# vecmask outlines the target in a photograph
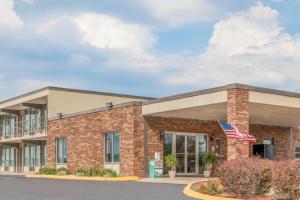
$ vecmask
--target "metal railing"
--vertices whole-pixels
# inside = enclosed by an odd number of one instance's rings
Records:
[[[13,139],[22,137],[27,136],[34,136],[40,134],[47,134],[47,121],[41,118],[42,119],[36,119],[20,121],[16,123],[12,124],[1,124],[0,127],[0,135],[1,140],[5,139]]]

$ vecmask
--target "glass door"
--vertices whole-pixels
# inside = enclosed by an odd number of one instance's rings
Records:
[[[178,163],[176,171],[178,173],[185,173],[185,135],[176,135],[176,158],[178,159]]]
[[[178,160],[178,164],[176,172],[179,174],[195,174],[196,172],[196,159],[197,161],[196,152],[196,142],[197,138],[195,134],[183,134],[179,133],[175,135],[175,148],[174,148],[176,156]]]
[[[196,136],[194,135],[186,135],[186,153],[185,151],[186,159],[186,172],[184,173],[196,173]]]

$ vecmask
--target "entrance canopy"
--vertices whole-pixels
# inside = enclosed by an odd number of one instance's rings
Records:
[[[226,120],[227,116],[227,90],[236,88],[250,91],[249,92],[249,115],[251,124],[257,124],[278,126],[291,127],[300,127],[300,94],[289,92],[263,88],[248,86],[249,85],[234,84],[225,86],[177,95],[145,102],[143,106],[143,115],[146,116],[172,117],[177,118],[196,119],[203,120]]]

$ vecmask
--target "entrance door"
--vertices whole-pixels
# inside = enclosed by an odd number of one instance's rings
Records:
[[[178,165],[176,170],[178,174],[192,174],[196,173],[196,135],[188,134],[176,134],[175,137],[175,154],[178,160]]]
[[[258,156],[264,159],[273,160],[275,160],[275,145],[273,144],[257,144],[253,145],[253,154],[254,156]]]
[[[207,145],[206,135],[202,134],[184,133],[172,133],[172,154],[175,154],[177,159],[178,159],[178,165],[176,169],[176,172],[180,175],[190,175],[199,173],[199,171],[201,171],[199,164],[199,160],[201,159],[201,155],[199,155],[205,151],[206,151]],[[169,145],[170,141],[171,140],[167,140],[166,142],[165,140],[165,145]],[[169,146],[165,146],[165,151],[166,149]]]
[[[186,171],[185,173],[189,174],[193,173],[192,174],[196,173],[196,136],[194,135],[186,135],[186,164],[185,169],[186,167]]]

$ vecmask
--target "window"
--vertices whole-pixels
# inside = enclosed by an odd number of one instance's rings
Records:
[[[60,164],[67,164],[67,138],[60,138],[56,140],[56,153],[57,163]]]
[[[214,148],[215,154],[219,156],[220,154],[221,156],[221,142],[220,138],[215,138],[214,141]]]
[[[297,146],[295,150],[296,154],[296,159],[300,159],[300,146]]]
[[[40,158],[40,153],[41,146],[39,145],[29,144],[25,144],[24,161],[24,166],[28,167],[39,166],[40,166],[41,163]]]
[[[106,134],[105,135],[105,162],[108,163],[114,163],[119,162],[120,158],[120,138],[119,133],[108,133]]]
[[[14,148],[10,147],[3,147],[2,152],[2,165],[5,166],[14,166]]]

